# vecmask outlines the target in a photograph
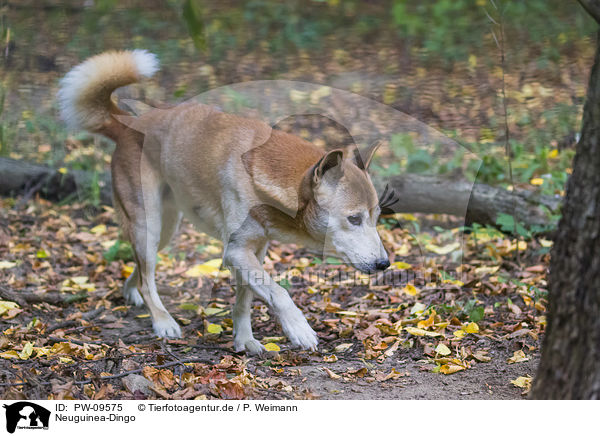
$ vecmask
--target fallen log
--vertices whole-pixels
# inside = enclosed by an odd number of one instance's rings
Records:
[[[55,201],[60,201],[70,199],[88,200],[92,199],[102,204],[112,204],[110,173],[95,174],[85,171],[72,170],[65,172],[46,166],[8,158],[0,158],[0,195],[11,196],[22,195],[22,203],[28,201],[33,195],[38,194],[44,198]]]
[[[502,214],[514,215],[517,221],[529,227],[539,226],[543,227],[552,225],[549,213],[558,213],[562,199],[541,195],[527,191],[512,192],[502,188],[439,176],[426,176],[414,174],[405,174],[390,178],[387,183],[398,195],[399,201],[393,205],[394,212],[446,214],[458,216],[464,216],[467,224],[475,223],[496,225],[498,217]]]
[[[562,200],[525,191],[514,193],[504,189],[482,184],[473,184],[467,181],[439,176],[426,176],[415,174],[405,174],[389,178],[387,182],[400,200],[392,205],[393,212],[446,214],[466,217],[466,223],[475,223],[496,225],[499,214],[515,215],[518,221],[528,226],[547,226],[551,224],[548,212],[557,213]],[[23,195],[22,203],[36,194],[48,199],[61,201],[69,198],[85,200],[92,195],[102,204],[112,204],[110,174],[95,175],[84,171],[69,171],[64,174],[54,168],[6,158],[0,158],[0,195],[9,196]]]

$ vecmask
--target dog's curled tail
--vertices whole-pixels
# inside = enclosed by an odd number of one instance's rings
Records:
[[[112,92],[117,88],[137,82],[143,78],[152,76],[158,69],[158,61],[155,55],[145,50],[133,50],[131,51],[110,51],[95,56],[88,59],[68,72],[60,82],[58,97],[61,116],[66,122],[69,128],[76,129],[83,129],[93,132],[104,132],[112,120],[111,114],[123,114],[111,97]]]

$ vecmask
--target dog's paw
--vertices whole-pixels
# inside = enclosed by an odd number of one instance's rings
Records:
[[[317,335],[310,326],[302,313],[299,309],[294,307],[295,310],[291,311],[284,317],[280,317],[282,327],[284,332],[289,339],[293,348],[300,348],[315,351],[317,350],[318,340]]]
[[[141,306],[145,303],[144,302],[138,290],[134,287],[123,291],[123,294],[127,304],[133,305],[136,306]]]
[[[123,296],[125,299],[127,304],[135,305],[136,306],[140,306],[144,304],[144,302],[137,288],[136,284],[135,275],[134,271],[126,280],[123,286],[122,291]]]
[[[153,324],[154,333],[159,337],[164,338],[182,338],[181,328],[174,319],[170,316],[158,320],[154,321]]]
[[[260,355],[267,351],[264,346],[257,340],[253,338],[243,340],[234,340],[234,351],[239,352],[245,351],[249,355]]]

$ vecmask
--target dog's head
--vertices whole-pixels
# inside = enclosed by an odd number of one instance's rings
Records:
[[[363,272],[370,273],[387,268],[390,264],[376,227],[381,210],[378,197],[367,170],[372,157],[379,144],[375,144],[361,154],[356,148],[352,154],[342,150],[334,150],[327,153],[311,168],[306,176],[309,180],[308,187],[308,203],[303,216],[305,226],[312,237],[324,243],[326,253],[339,257]]]

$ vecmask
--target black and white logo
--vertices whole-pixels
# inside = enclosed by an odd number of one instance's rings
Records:
[[[22,401],[8,405],[4,405],[6,417],[6,428],[9,433],[14,433],[16,429],[48,429],[51,412],[43,407],[31,402]]]

